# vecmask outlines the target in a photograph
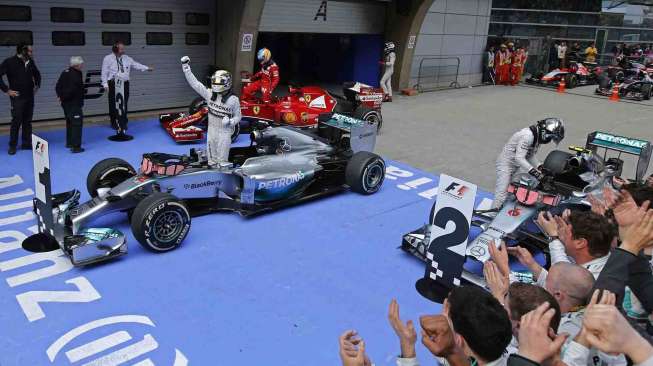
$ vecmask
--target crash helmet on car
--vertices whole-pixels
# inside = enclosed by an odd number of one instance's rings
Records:
[[[556,118],[547,118],[537,122],[538,138],[538,143],[546,144],[552,141],[557,145],[564,139],[565,133],[564,123],[562,119]]]
[[[262,63],[267,62],[271,59],[271,52],[269,49],[265,48],[261,48],[257,53],[257,57],[258,61]]]
[[[388,41],[390,42],[386,42],[384,46],[384,53],[388,53],[396,51],[395,50],[395,46],[394,42]]]
[[[211,91],[222,94],[226,93],[231,90],[232,86],[232,76],[230,72],[225,70],[218,70],[212,75],[211,80]]]

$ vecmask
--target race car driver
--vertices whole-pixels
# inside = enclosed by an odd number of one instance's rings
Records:
[[[190,60],[188,56],[181,57],[182,68],[187,81],[196,92],[205,99],[209,112],[207,144],[207,153],[209,166],[218,168],[229,165],[228,160],[231,143],[231,137],[234,131],[235,126],[240,122],[241,118],[240,102],[237,96],[232,93],[232,76],[230,72],[223,70],[216,71],[211,77],[211,88],[209,89],[199,82],[191,71]]]
[[[384,93],[384,102],[392,102],[392,86],[391,84],[395,61],[396,59],[395,48],[395,44],[392,42],[386,42],[384,46],[384,59],[379,63],[384,66],[384,71],[380,83]]]
[[[267,103],[271,101],[272,92],[273,92],[279,82],[279,66],[271,59],[271,51],[266,48],[262,48],[257,53],[257,60],[260,62],[261,70],[252,76],[250,84],[243,88],[243,99],[253,99],[254,93],[260,90],[262,95],[263,101]]]
[[[540,145],[548,143],[552,141],[557,144],[563,139],[565,134],[564,123],[561,119],[555,118],[546,118],[529,127],[522,129],[514,134],[503,148],[496,161],[497,177],[495,189],[495,196],[492,208],[496,209],[501,208],[507,197],[507,189],[515,174],[528,173],[538,179],[542,179],[544,175],[540,168],[540,164],[535,156]]]

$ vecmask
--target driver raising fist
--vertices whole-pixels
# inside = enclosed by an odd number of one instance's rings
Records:
[[[514,134],[503,148],[496,161],[497,176],[494,201],[492,207],[496,209],[502,207],[507,197],[507,189],[515,174],[528,173],[538,179],[543,178],[544,174],[539,168],[540,164],[535,156],[541,144],[546,144],[553,141],[557,144],[564,138],[565,131],[563,120],[556,118],[546,118],[529,127],[522,129]]]
[[[185,56],[181,58],[182,68],[186,79],[190,86],[201,96],[205,99],[209,112],[208,125],[207,148],[208,163],[210,167],[219,168],[225,165],[229,165],[228,161],[232,135],[236,125],[241,121],[241,114],[239,98],[232,93],[232,76],[230,72],[223,70],[216,71],[211,77],[211,87],[207,88],[200,82],[196,78],[191,70],[189,57]]]
[[[270,50],[266,48],[262,48],[257,53],[257,60],[260,62],[261,70],[252,76],[252,82],[243,88],[243,99],[252,99],[255,92],[260,90],[265,103],[270,102],[272,93],[279,82],[279,68],[276,63],[272,60]]]

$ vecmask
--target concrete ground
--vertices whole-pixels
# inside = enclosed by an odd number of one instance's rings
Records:
[[[385,103],[383,107],[384,123],[383,129],[377,141],[377,151],[383,155],[433,173],[444,173],[467,180],[486,190],[493,191],[495,176],[495,160],[503,145],[514,132],[544,117],[553,116],[562,118],[566,123],[566,138],[559,148],[566,149],[568,145],[584,145],[587,133],[598,130],[651,141],[653,137],[653,102],[612,102],[605,98],[596,98],[591,95],[595,87],[590,86],[574,89],[572,93],[560,94],[551,89],[521,86],[515,87],[483,86],[422,94],[414,97],[396,96],[394,103]],[[547,152],[554,146],[546,146],[537,155],[543,162]],[[625,176],[634,175],[634,169],[626,167]]]

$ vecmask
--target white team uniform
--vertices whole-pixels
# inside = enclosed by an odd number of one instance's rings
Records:
[[[501,207],[507,198],[507,189],[513,177],[517,173],[528,173],[531,169],[536,168],[541,164],[535,157],[540,144],[536,143],[534,132],[528,127],[513,134],[499,155],[496,162],[497,176],[494,201],[492,207],[497,208]]]
[[[393,73],[396,56],[394,51],[387,54],[384,58],[384,63],[385,67],[383,75],[380,82],[382,88],[385,94],[392,97],[392,88],[391,81]]]

